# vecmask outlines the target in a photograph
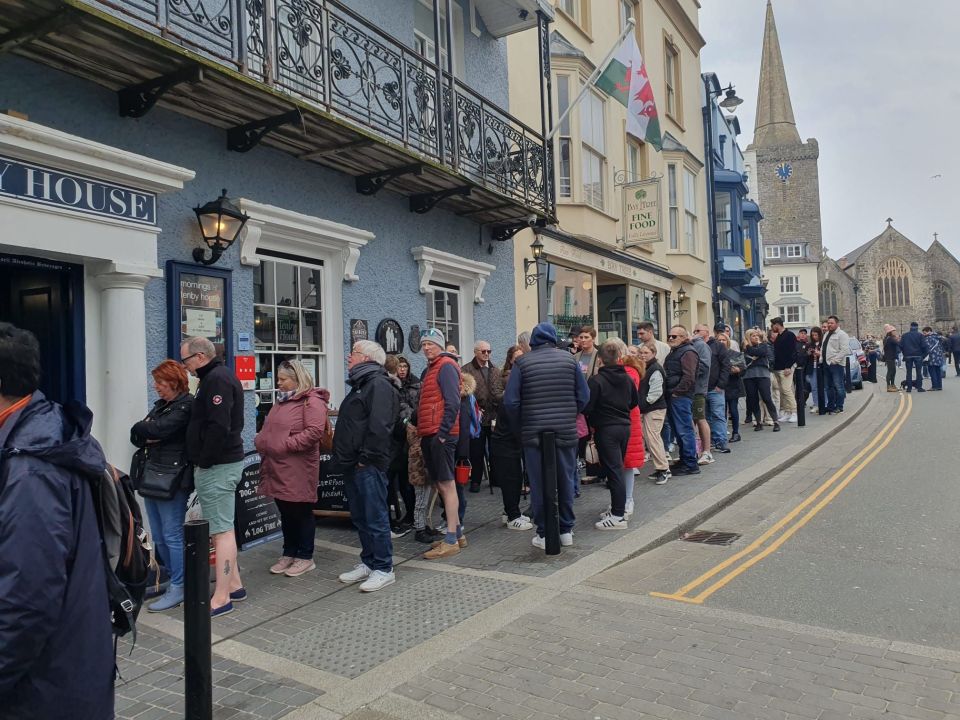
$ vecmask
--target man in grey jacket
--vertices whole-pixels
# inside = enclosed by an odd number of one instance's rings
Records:
[[[702,449],[698,459],[698,464],[703,465],[714,463],[714,458],[710,451],[711,445],[711,434],[710,427],[706,414],[706,399],[712,362],[712,353],[706,342],[710,335],[710,330],[706,324],[697,324],[694,329],[694,333],[691,339],[691,343],[698,356],[698,366],[695,384],[693,404],[693,418],[701,441]]]

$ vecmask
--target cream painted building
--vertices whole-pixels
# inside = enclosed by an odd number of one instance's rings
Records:
[[[514,239],[518,331],[531,328],[538,320],[551,320],[564,335],[583,324],[596,326],[601,337],[619,336],[635,343],[637,323],[652,321],[661,340],[674,322],[690,327],[697,322],[712,323],[708,226],[701,99],[702,85],[699,53],[705,42],[698,30],[699,3],[695,0],[555,0],[555,19],[551,27],[551,68],[555,122],[575,99],[589,77],[610,50],[631,16],[653,89],[664,140],[662,153],[626,132],[626,108],[600,90],[592,88],[559,129],[553,145],[558,224],[518,233]],[[625,249],[623,243],[623,183],[659,177],[660,240]],[[540,108],[537,96],[521,91],[537,64],[536,38],[516,34],[508,39],[511,111],[533,127],[540,127]],[[527,280],[519,270],[530,257],[535,236],[544,244],[539,281]],[[528,275],[536,274],[531,263]]]

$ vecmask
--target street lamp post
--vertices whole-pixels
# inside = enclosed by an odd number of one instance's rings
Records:
[[[705,129],[705,154],[708,218],[710,234],[711,275],[712,287],[712,304],[715,318],[714,322],[721,322],[719,254],[714,195],[714,181],[712,99],[725,93],[725,99],[719,102],[719,106],[733,113],[743,101],[736,94],[733,84],[714,90],[711,86],[711,80],[716,77],[714,73],[705,73],[701,76],[705,94],[705,104],[703,109]]]

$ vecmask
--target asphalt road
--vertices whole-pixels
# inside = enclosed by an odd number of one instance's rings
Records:
[[[883,393],[874,399],[872,410],[781,478],[771,481],[706,523],[704,527],[738,531],[744,536],[728,548],[707,547],[679,541],[630,562],[631,567],[610,571],[621,590],[626,574],[636,579],[632,592],[656,592],[693,598],[775,542],[794,525],[798,525],[787,539],[700,601],[706,606],[889,639],[960,650],[960,390],[960,378],[946,377],[944,392],[915,394],[897,415],[900,396]],[[876,456],[851,479],[849,474],[871,454],[865,453],[844,472],[836,472],[880,433],[890,420],[898,420],[909,414],[894,434],[895,424],[872,447]],[[787,512],[832,478],[831,491],[849,478],[849,482],[831,500],[826,491],[789,520]],[[691,591],[677,591],[711,570],[715,574]],[[766,534],[770,537],[754,551],[737,560],[737,555]],[[823,507],[804,524],[798,521],[820,501]],[[865,393],[881,390],[868,384]]]

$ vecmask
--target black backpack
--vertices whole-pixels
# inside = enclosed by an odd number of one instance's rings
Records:
[[[103,474],[96,477],[89,477],[101,540],[113,632],[117,638],[132,632],[134,644],[136,640],[136,621],[142,605],[150,568],[153,563],[151,547],[130,477],[109,464]]]

